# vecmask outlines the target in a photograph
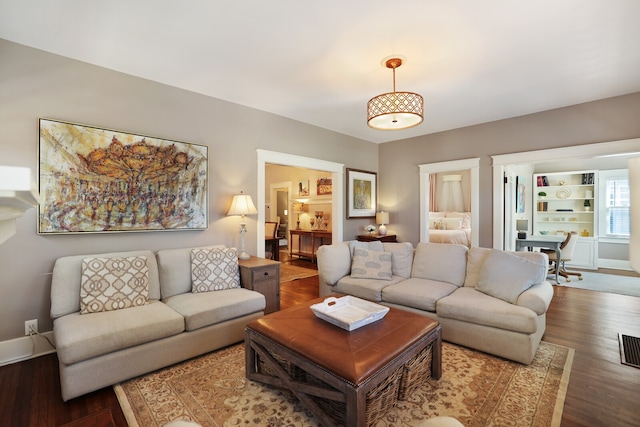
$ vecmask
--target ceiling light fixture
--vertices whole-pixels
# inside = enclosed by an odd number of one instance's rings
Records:
[[[383,130],[400,130],[416,126],[423,122],[424,110],[424,104],[423,97],[417,93],[407,92],[396,92],[395,74],[395,70],[402,65],[402,59],[398,58],[390,58],[385,63],[385,67],[393,69],[393,92],[382,94],[375,97],[370,100],[367,107],[368,117],[368,125],[374,129]]]

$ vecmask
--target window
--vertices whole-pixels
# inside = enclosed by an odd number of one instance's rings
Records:
[[[601,196],[600,209],[599,213],[600,217],[599,226],[600,236],[615,239],[621,239],[628,240],[630,233],[630,219],[629,215],[630,197],[628,174],[628,170],[623,170],[600,171],[600,192]]]

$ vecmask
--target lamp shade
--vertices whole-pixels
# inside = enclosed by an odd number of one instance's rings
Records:
[[[424,101],[422,96],[416,93],[408,92],[396,91],[395,74],[395,70],[403,64],[402,58],[390,58],[385,62],[385,66],[393,70],[393,91],[376,96],[369,100],[367,107],[367,125],[375,129],[382,130],[400,130],[416,126],[423,122],[424,114]]]
[[[252,200],[250,195],[244,195],[241,191],[241,194],[234,196],[229,210],[227,215],[250,215],[257,214],[258,212]]]
[[[387,212],[382,211],[377,213],[376,214],[376,223],[379,224],[388,224],[389,222],[389,213]]]

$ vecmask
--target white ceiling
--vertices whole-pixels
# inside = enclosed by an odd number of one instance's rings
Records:
[[[215,0],[122,0],[100,1],[76,0],[0,0],[0,38],[137,76],[259,109],[377,143],[417,136],[640,91],[640,0],[392,0],[272,0],[219,1]],[[371,97],[392,90],[392,73],[380,63],[391,54],[401,54],[407,61],[396,73],[397,90],[416,91],[425,97],[425,121],[419,127],[401,131],[375,131],[366,125],[366,103]]]

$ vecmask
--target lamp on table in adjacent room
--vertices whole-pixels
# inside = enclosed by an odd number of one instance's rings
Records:
[[[254,215],[258,213],[252,200],[250,195],[246,195],[242,193],[234,196],[229,210],[227,216],[241,216],[241,226],[240,230],[241,238],[241,250],[238,259],[245,260],[249,259],[250,255],[245,252],[245,237],[246,231],[245,215]]]

